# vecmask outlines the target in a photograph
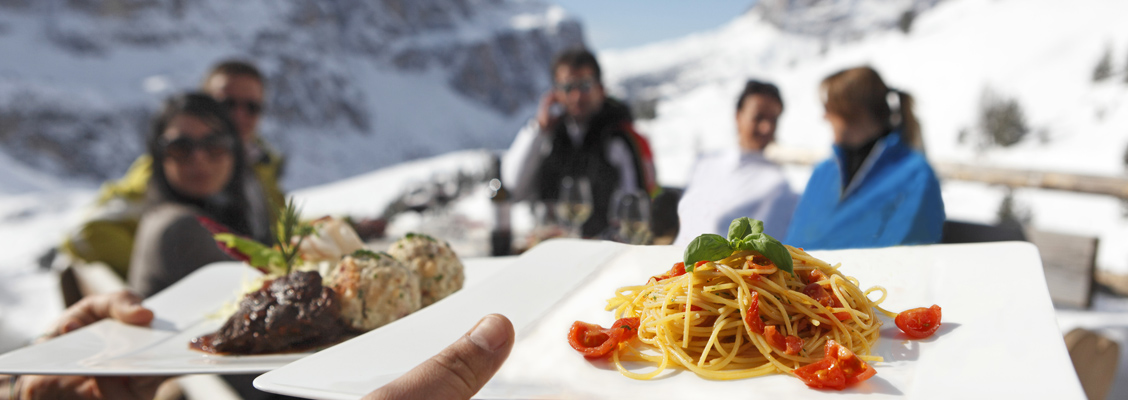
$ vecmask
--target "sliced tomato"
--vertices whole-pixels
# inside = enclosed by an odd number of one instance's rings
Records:
[[[786,347],[785,354],[790,355],[795,355],[799,354],[803,344],[803,340],[797,336],[790,335],[785,338],[785,343]]]
[[[826,279],[828,277],[818,269],[816,268],[809,271],[806,276],[806,281],[808,284],[818,282]]]
[[[847,386],[848,385],[863,381],[876,374],[876,370],[860,359],[849,349],[832,340],[828,340],[826,348],[826,358],[832,358],[836,360],[835,364],[841,369],[845,377]]]
[[[803,293],[810,297],[817,302],[825,307],[831,308],[842,307],[841,302],[821,285],[817,283],[810,283],[803,289]],[[850,319],[849,313],[843,312],[837,312],[832,315],[840,321],[844,321]]]
[[[821,305],[829,307],[832,303],[832,298],[828,292],[818,283],[810,283],[803,289],[803,293],[810,297]]]
[[[766,257],[762,255],[754,255],[752,258],[747,260],[744,266],[744,269],[760,269],[756,267],[765,267],[774,265],[771,260]]]
[[[774,325],[767,325],[764,329],[763,337],[771,346],[781,352],[785,352],[787,348],[785,338],[778,331],[777,327]]]
[[[684,262],[676,262],[670,270],[661,275],[658,275],[653,277],[656,281],[660,281],[674,277],[682,275],[686,273],[685,268]]]
[[[842,390],[847,386],[863,381],[875,375],[876,370],[860,359],[849,349],[832,340],[828,340],[825,349],[826,353],[823,360],[792,370],[795,375],[810,387],[820,389],[827,389]]]
[[[792,372],[809,387],[817,389],[828,389],[841,390],[846,387],[845,376],[840,368],[836,367],[833,360],[825,357],[824,359],[793,370]]]
[[[764,324],[760,317],[758,307],[759,309],[759,297],[758,292],[752,290],[749,309],[745,317],[745,321],[752,331],[758,334],[763,334],[765,329]]]
[[[907,335],[913,338],[919,339],[929,337],[937,331],[941,324],[941,308],[937,305],[933,305],[928,308],[916,308],[904,311],[898,314],[895,320],[895,324]]]
[[[639,324],[639,318],[624,318],[616,321],[610,329],[605,329],[598,325],[578,321],[574,322],[569,332],[568,340],[571,346],[586,357],[598,358],[606,355],[616,348],[619,343],[629,340],[637,335]]]

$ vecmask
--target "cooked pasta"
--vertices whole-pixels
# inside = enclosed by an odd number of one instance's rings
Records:
[[[722,260],[698,263],[691,272],[679,274],[678,265],[666,274],[652,278],[644,285],[621,287],[608,302],[607,310],[614,310],[617,318],[639,318],[638,340],[627,341],[612,352],[612,360],[623,375],[637,379],[652,379],[669,367],[680,366],[708,379],[724,380],[745,378],[774,373],[790,373],[793,369],[823,359],[826,342],[831,339],[852,351],[865,361],[881,361],[871,354],[882,324],[874,312],[896,315],[876,307],[885,299],[886,291],[881,286],[862,290],[855,279],[844,275],[835,267],[811,256],[803,250],[787,246],[794,265],[794,274],[778,269],[768,258],[751,251],[738,251]],[[623,361],[645,361],[658,365],[655,370],[644,373],[628,370]],[[880,298],[871,301],[869,294],[880,291]]]

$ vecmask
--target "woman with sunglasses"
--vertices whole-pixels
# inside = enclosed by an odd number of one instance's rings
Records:
[[[808,249],[862,248],[935,243],[940,240],[945,214],[938,180],[924,155],[920,127],[912,110],[913,98],[907,93],[889,88],[875,70],[869,67],[858,67],[840,71],[825,78],[821,85],[821,96],[825,109],[825,117],[834,132],[834,156],[816,166],[795,211],[785,244]]]
[[[230,260],[216,245],[211,234],[198,220],[199,216],[211,219],[239,234],[249,235],[250,227],[246,217],[248,208],[243,187],[245,169],[244,152],[235,127],[222,105],[204,93],[190,93],[170,98],[154,122],[147,143],[152,160],[153,172],[149,182],[147,207],[139,223],[129,274],[129,284],[135,291],[146,297],[163,289],[197,269],[212,262]]]

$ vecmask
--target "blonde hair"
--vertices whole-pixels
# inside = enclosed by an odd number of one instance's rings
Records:
[[[855,124],[867,117],[872,118],[886,129],[899,130],[903,141],[911,147],[923,152],[924,146],[920,126],[913,111],[914,99],[909,93],[889,88],[874,68],[863,66],[843,70],[826,77],[820,85],[821,98],[827,112],[840,116],[849,124]]]

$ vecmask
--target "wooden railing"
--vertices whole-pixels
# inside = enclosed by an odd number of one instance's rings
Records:
[[[1122,177],[1079,174],[995,167],[958,163],[932,161],[932,165],[939,178],[1008,186],[1014,188],[1034,188],[1113,196],[1122,199],[1128,199],[1128,178]],[[796,148],[787,148],[776,146],[768,149],[766,156],[779,164],[812,165],[828,157],[827,152]]]

